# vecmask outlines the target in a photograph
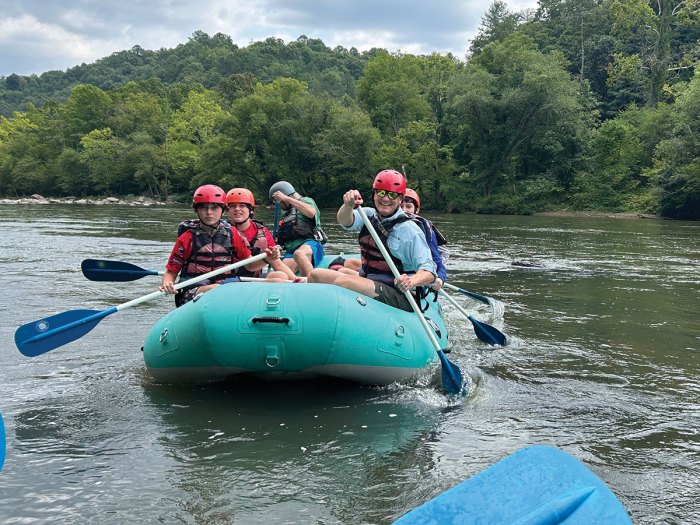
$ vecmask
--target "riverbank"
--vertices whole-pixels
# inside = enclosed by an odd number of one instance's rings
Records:
[[[636,212],[616,212],[594,211],[581,211],[559,210],[558,211],[540,212],[536,212],[531,215],[536,216],[567,217],[592,217],[611,218],[634,219],[663,219],[664,217],[658,215]]]
[[[115,205],[138,206],[157,206],[174,205],[179,203],[172,201],[164,202],[142,196],[119,198],[114,197],[100,198],[79,198],[75,197],[55,198],[46,198],[37,194],[35,194],[28,198],[10,199],[4,198],[0,199],[0,204],[21,205],[73,204],[80,205]]]

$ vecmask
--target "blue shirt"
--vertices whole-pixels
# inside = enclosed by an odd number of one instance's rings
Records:
[[[405,221],[395,225],[391,231],[386,242],[386,247],[393,256],[402,261],[404,272],[409,273],[414,273],[421,269],[429,272],[436,276],[437,270],[425,237],[419,226],[412,221]],[[347,231],[355,231],[359,232],[364,224],[357,210],[353,210],[354,220],[352,226],[340,226]],[[379,222],[384,224],[406,213],[399,207],[392,216],[383,219]],[[378,216],[374,208],[364,207],[364,210],[368,217]]]

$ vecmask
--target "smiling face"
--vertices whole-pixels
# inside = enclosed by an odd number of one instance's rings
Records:
[[[211,203],[196,204],[196,212],[202,224],[213,227],[219,222],[223,213],[222,205]]]
[[[393,215],[401,204],[402,196],[394,192],[389,192],[382,190],[375,190],[373,192],[375,208],[380,216],[387,217]],[[393,194],[395,198],[390,197]]]
[[[251,212],[250,208],[247,204],[239,203],[233,203],[228,205],[228,211],[229,217],[232,222],[236,224],[242,224],[248,221],[250,217]]]

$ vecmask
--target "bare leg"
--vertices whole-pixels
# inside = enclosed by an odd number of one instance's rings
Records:
[[[271,282],[287,282],[290,280],[288,276],[285,272],[281,271],[273,271],[267,274],[266,281]]]
[[[326,269],[316,268],[311,271],[308,277],[307,282],[312,283],[336,284],[336,280],[340,277],[340,273],[334,270],[330,270]]]
[[[297,264],[293,258],[286,258],[282,260],[283,264],[284,264],[290,269],[292,273],[296,273],[296,272],[298,268]]]
[[[333,272],[339,275],[335,282],[336,285],[352,290],[372,298],[379,296],[375,291],[375,281],[362,277],[339,272]]]
[[[358,259],[346,259],[344,264],[344,268],[352,270],[356,272],[359,272],[362,262]]]
[[[313,256],[313,253],[311,249],[308,245],[301,245],[294,253],[294,260],[298,266],[299,274],[302,276],[308,276],[313,269],[313,264],[312,260]]]

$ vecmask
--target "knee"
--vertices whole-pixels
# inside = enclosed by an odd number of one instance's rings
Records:
[[[304,259],[306,254],[304,252],[303,247],[301,247],[295,251],[293,255],[294,260],[298,263],[300,261]]]

